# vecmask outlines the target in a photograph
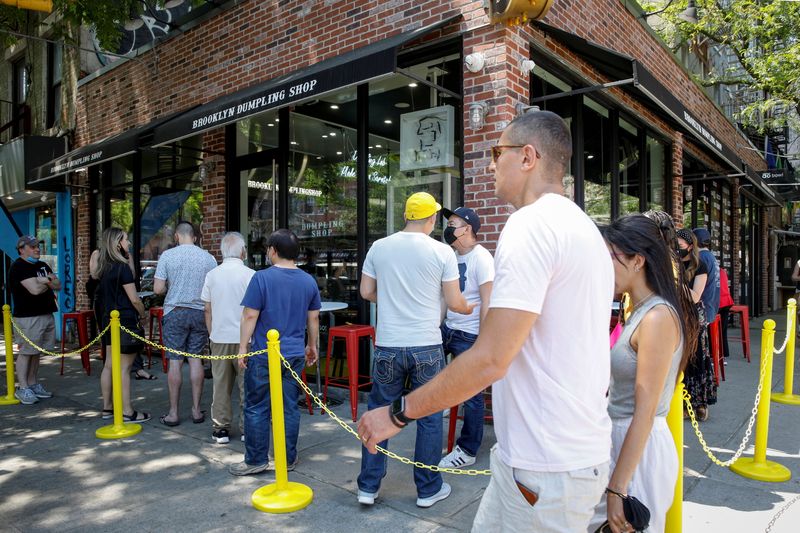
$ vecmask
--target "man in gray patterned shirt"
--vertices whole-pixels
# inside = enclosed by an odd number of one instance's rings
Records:
[[[205,323],[204,304],[200,297],[206,274],[218,265],[211,254],[195,245],[196,237],[192,223],[180,222],[175,228],[175,238],[178,245],[161,253],[154,276],[154,293],[166,295],[164,303],[163,328],[164,345],[168,348],[193,354],[203,354],[209,339]],[[178,407],[182,382],[182,364],[185,357],[168,351],[167,355],[170,360],[168,375],[168,385],[170,404],[169,412],[160,417],[160,422],[168,426],[177,426],[180,422]],[[201,358],[188,357],[192,390],[192,421],[199,424],[205,421],[205,413],[200,410],[200,406],[204,377],[204,371]]]

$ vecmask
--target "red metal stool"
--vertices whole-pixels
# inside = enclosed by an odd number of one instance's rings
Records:
[[[456,424],[458,419],[463,419],[463,415],[458,415],[458,404],[450,409],[448,434],[447,441],[447,454],[452,451],[455,441],[455,436]],[[491,386],[483,391],[485,406],[484,422],[489,421],[493,421],[493,415],[491,410],[492,404]]]
[[[158,344],[163,345],[163,307],[153,307],[149,308],[149,340],[154,342],[154,320],[156,320],[159,329],[158,336]],[[160,350],[162,359],[162,364],[163,372],[167,374],[168,368],[168,361],[165,350]],[[152,368],[152,346],[148,344],[146,348],[148,359],[148,368]]]
[[[66,351],[65,347],[66,339],[67,325],[69,320],[74,320],[77,325],[79,346],[82,347],[89,343],[88,326],[88,319],[93,318],[93,311],[76,311],[74,312],[67,312],[62,314],[61,339],[61,351],[62,355],[60,375],[64,373],[64,354]],[[81,351],[82,365],[87,375],[91,375],[90,353],[88,349]]]
[[[372,378],[368,375],[362,375],[358,373],[359,340],[363,337],[370,337],[374,347],[375,341],[375,331],[373,327],[368,325],[361,325],[349,324],[346,325],[330,327],[327,349],[325,367],[325,380],[323,394],[323,402],[327,403],[327,393],[329,382],[337,383],[343,383],[346,378],[329,378],[329,365],[334,339],[339,338],[344,339],[346,344],[346,356],[348,375],[347,379],[350,396],[352,418],[355,423],[357,416],[357,406],[358,402],[357,393],[359,388],[371,386],[371,381],[359,385],[359,377]]]
[[[715,381],[716,385],[719,386],[721,376],[722,381],[725,381],[725,371],[723,363],[721,325],[721,319],[718,314],[710,325],[709,323],[708,331],[710,342],[710,348],[713,360]]]
[[[751,360],[750,349],[749,324],[749,309],[747,306],[739,305],[735,305],[730,308],[730,315],[736,313],[740,313],[742,333],[741,336],[732,337],[728,336],[729,341],[741,341],[744,355],[748,362],[748,364]]]

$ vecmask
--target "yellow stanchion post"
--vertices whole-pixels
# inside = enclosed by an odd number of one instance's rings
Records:
[[[281,368],[279,334],[277,330],[271,329],[267,334],[272,425],[276,482],[257,489],[252,495],[251,499],[255,508],[262,511],[272,513],[290,513],[304,508],[310,504],[313,498],[313,492],[311,488],[300,483],[288,481],[282,388],[282,375]]]
[[[3,314],[3,323],[4,339],[6,355],[6,371],[7,395],[0,398],[0,405],[15,405],[21,403],[15,396],[15,370],[13,352],[13,344],[11,318],[11,310],[9,305],[5,304],[2,308]]]
[[[142,429],[141,425],[134,423],[123,423],[123,417],[121,364],[120,341],[120,328],[119,313],[116,309],[110,312],[111,357],[112,359],[112,387],[113,409],[113,424],[102,427],[96,430],[96,437],[102,439],[118,439],[132,436],[138,434]]]
[[[792,298],[788,300],[787,313],[787,334],[788,338],[785,351],[784,390],[782,393],[777,392],[772,394],[772,400],[783,404],[796,405],[800,405],[800,395],[793,394],[793,386],[795,355],[796,327],[797,316],[796,312],[797,306],[796,299]]]
[[[683,378],[683,373],[680,374],[670,405],[670,410],[666,419],[675,444],[678,458],[678,476],[676,481],[673,502],[667,513],[664,533],[682,533],[683,478],[684,450],[683,393],[684,389]]]
[[[789,480],[791,476],[789,469],[778,463],[766,459],[769,426],[770,404],[770,395],[772,376],[772,358],[774,346],[775,324],[773,320],[769,319],[764,322],[762,330],[761,349],[761,362],[764,376],[762,386],[762,391],[757,410],[755,446],[754,457],[750,458],[740,458],[729,467],[732,471],[744,477],[767,482],[783,482]]]

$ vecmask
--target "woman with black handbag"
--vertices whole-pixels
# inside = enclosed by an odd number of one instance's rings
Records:
[[[606,495],[596,510],[590,531],[607,531],[627,533],[647,529],[656,532],[664,532],[666,514],[673,500],[678,471],[677,452],[665,420],[679,374],[693,353],[699,327],[695,310],[689,294],[676,282],[673,253],[663,240],[658,223],[642,215],[631,215],[619,219],[600,229],[608,245],[615,273],[615,292],[629,294],[632,302],[631,312],[611,353],[611,378],[608,409],[612,424],[611,474]]]
[[[116,309],[120,315],[120,324],[144,337],[144,330],[141,324],[146,318],[144,306],[137,294],[133,274],[128,264],[128,256],[129,243],[127,234],[119,228],[112,227],[104,230],[101,238],[97,269],[99,280],[95,302],[100,328],[105,328],[110,320],[110,312]],[[126,422],[142,422],[150,419],[150,414],[133,410],[130,399],[130,374],[132,365],[136,356],[143,347],[143,342],[120,330],[121,373],[122,383],[123,417]],[[110,332],[103,336],[107,355],[101,377],[101,389],[103,397],[103,417],[108,418],[113,415]]]

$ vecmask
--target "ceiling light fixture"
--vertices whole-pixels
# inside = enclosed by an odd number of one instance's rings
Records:
[[[339,109],[339,106],[335,104],[331,104],[330,107],[331,109],[335,110]]]
[[[415,88],[419,85],[415,82],[413,82],[408,84],[408,87],[413,88]]]
[[[385,119],[384,122],[386,124],[392,124],[392,120],[390,119]]]

